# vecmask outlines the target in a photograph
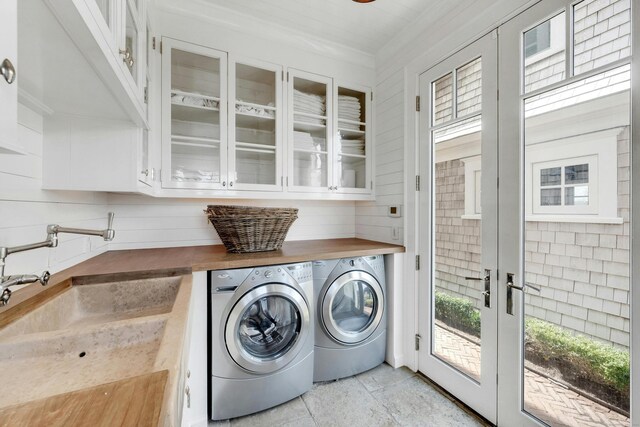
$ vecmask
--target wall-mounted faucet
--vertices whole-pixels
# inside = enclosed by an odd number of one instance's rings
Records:
[[[38,282],[44,286],[49,282],[50,274],[47,270],[40,275],[20,275],[4,276],[4,271],[6,263],[6,257],[12,254],[45,247],[58,247],[58,233],[66,233],[96,236],[100,236],[106,241],[110,241],[114,239],[115,235],[115,230],[111,227],[113,226],[114,212],[108,213],[108,224],[106,229],[100,230],[83,229],[62,227],[55,224],[47,225],[47,239],[41,242],[13,247],[0,247],[0,307],[7,304],[11,296],[10,286],[26,284]]]

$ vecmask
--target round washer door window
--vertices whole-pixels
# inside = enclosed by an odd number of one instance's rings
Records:
[[[274,372],[284,367],[296,357],[309,331],[309,309],[302,295],[292,287],[281,284],[266,284],[253,289],[242,297],[234,306],[229,315],[225,329],[225,337],[228,351],[236,363],[245,369],[252,372],[263,373]]]
[[[322,307],[323,324],[331,336],[336,340],[345,344],[357,344],[367,339],[376,329],[380,323],[384,308],[384,294],[378,281],[368,273],[360,271],[345,273],[334,281],[328,288],[324,296]]]

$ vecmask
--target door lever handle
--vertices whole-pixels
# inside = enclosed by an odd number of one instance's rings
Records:
[[[484,289],[481,293],[484,298],[484,306],[489,309],[491,306],[490,290],[491,288],[491,269],[485,269],[484,272],[485,273],[484,277],[479,278],[477,277],[465,277],[466,280],[479,281],[484,282]]]
[[[514,273],[507,273],[507,283],[506,281],[507,289],[507,314],[513,315],[513,289],[520,290],[518,291],[523,291],[527,288],[531,288],[537,292],[541,292],[540,288],[529,283],[525,282],[523,286],[519,286],[514,284]]]

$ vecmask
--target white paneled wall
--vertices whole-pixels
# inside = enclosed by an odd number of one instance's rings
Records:
[[[355,237],[355,202],[321,201],[239,200],[229,201],[194,199],[157,199],[140,196],[111,194],[109,198],[109,206],[116,214],[114,224],[118,236],[110,246],[111,249],[120,249],[217,244],[221,243],[212,225],[208,223],[206,216],[203,211],[207,204],[225,204],[282,207],[294,207],[299,209],[298,217],[288,233],[287,240],[299,240]]]
[[[375,107],[375,182],[376,202],[358,202],[356,208],[356,237],[399,244],[403,243],[403,218],[388,217],[388,206],[399,206],[403,213],[404,189],[404,76],[402,68],[395,73],[377,83],[374,91]],[[393,227],[397,228],[399,239],[393,240]]]
[[[40,190],[42,183],[43,122],[41,115],[19,104],[18,117],[19,124],[18,135],[19,143],[25,148],[28,154],[24,155],[0,155],[0,246],[13,246],[45,240],[47,224],[56,223],[66,226],[90,228],[102,228],[106,225],[107,203],[106,195],[95,193],[81,193],[53,192]],[[39,272],[45,269],[55,272],[68,267],[102,252],[106,249],[106,244],[99,238],[69,235],[60,235],[60,242],[57,248],[47,248],[11,255],[7,258],[6,274]]]

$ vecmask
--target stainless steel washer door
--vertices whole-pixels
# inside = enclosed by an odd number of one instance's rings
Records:
[[[376,330],[382,318],[384,307],[384,296],[382,288],[379,283],[371,274],[361,271],[348,272],[339,277],[329,286],[324,295],[321,309],[322,317],[322,322],[327,331],[333,338],[341,343],[353,345],[364,341]]]
[[[302,295],[295,289],[284,284],[272,283],[254,288],[239,299],[229,314],[225,328],[225,340],[230,355],[236,363],[246,370],[257,373],[268,373],[276,371],[284,367],[296,357],[309,332],[310,322],[309,308]]]

